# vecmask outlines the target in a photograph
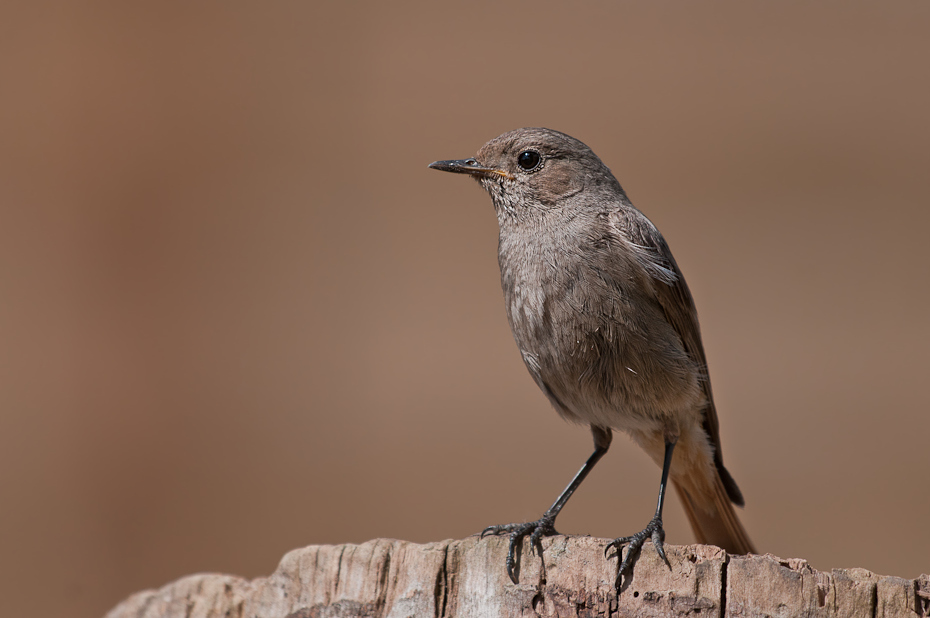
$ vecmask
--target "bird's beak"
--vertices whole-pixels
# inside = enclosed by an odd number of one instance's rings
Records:
[[[482,166],[475,158],[468,158],[470,159],[437,161],[430,164],[429,168],[456,173],[464,173],[476,176],[491,176],[496,175],[511,179],[515,178],[511,174],[503,170]]]

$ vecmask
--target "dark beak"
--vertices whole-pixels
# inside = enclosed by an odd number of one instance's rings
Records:
[[[468,158],[470,159],[437,161],[430,164],[429,168],[456,173],[464,173],[476,176],[490,176],[495,175],[502,176],[506,178],[513,178],[511,174],[503,170],[482,166],[475,158]]]

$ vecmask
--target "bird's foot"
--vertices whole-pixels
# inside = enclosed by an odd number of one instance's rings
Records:
[[[542,549],[539,540],[544,536],[550,536],[559,534],[554,527],[555,518],[544,515],[540,520],[532,522],[507,524],[490,526],[483,530],[480,536],[482,538],[487,535],[501,535],[510,534],[509,548],[506,563],[506,569],[511,581],[515,584],[519,583],[516,568],[516,552],[522,545],[523,539],[529,535],[530,545],[538,548],[542,560]]]
[[[651,538],[657,552],[670,569],[670,565],[664,550],[664,542],[665,534],[661,517],[656,515],[643,530],[631,536],[618,538],[608,544],[605,549],[605,556],[611,548],[617,550],[617,556],[621,557],[623,545],[629,544],[626,555],[619,564],[615,583],[616,589],[620,590],[623,574],[630,570],[635,559],[638,555],[646,540]]]

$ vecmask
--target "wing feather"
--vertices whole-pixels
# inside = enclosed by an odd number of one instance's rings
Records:
[[[627,242],[642,267],[655,281],[653,287],[656,298],[667,319],[681,339],[687,352],[702,368],[701,382],[707,403],[703,411],[703,426],[714,449],[714,462],[721,480],[731,501],[741,507],[744,503],[742,495],[735,482],[723,464],[718,418],[713,398],[704,349],[702,343],[695,303],[679,267],[662,235],[647,217],[632,207],[617,212],[618,217],[616,223],[620,230],[619,237]]]

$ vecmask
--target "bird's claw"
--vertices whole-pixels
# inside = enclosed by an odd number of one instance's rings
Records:
[[[626,555],[619,564],[615,584],[618,591],[621,586],[623,574],[630,570],[634,561],[647,539],[651,539],[657,552],[669,568],[671,568],[664,549],[665,532],[663,526],[661,516],[655,516],[643,530],[631,536],[618,538],[608,544],[605,548],[605,557],[610,549],[615,549],[619,558],[622,553],[622,545],[629,544]]]
[[[514,584],[519,584],[518,576],[516,572],[516,554],[517,548],[522,547],[522,540],[529,535],[530,545],[538,548],[542,560],[542,551],[539,545],[542,536],[550,536],[559,534],[554,527],[554,518],[549,518],[545,516],[539,520],[532,522],[497,525],[487,527],[480,533],[480,538],[490,535],[510,534],[508,554],[506,561],[506,569],[509,577]]]

